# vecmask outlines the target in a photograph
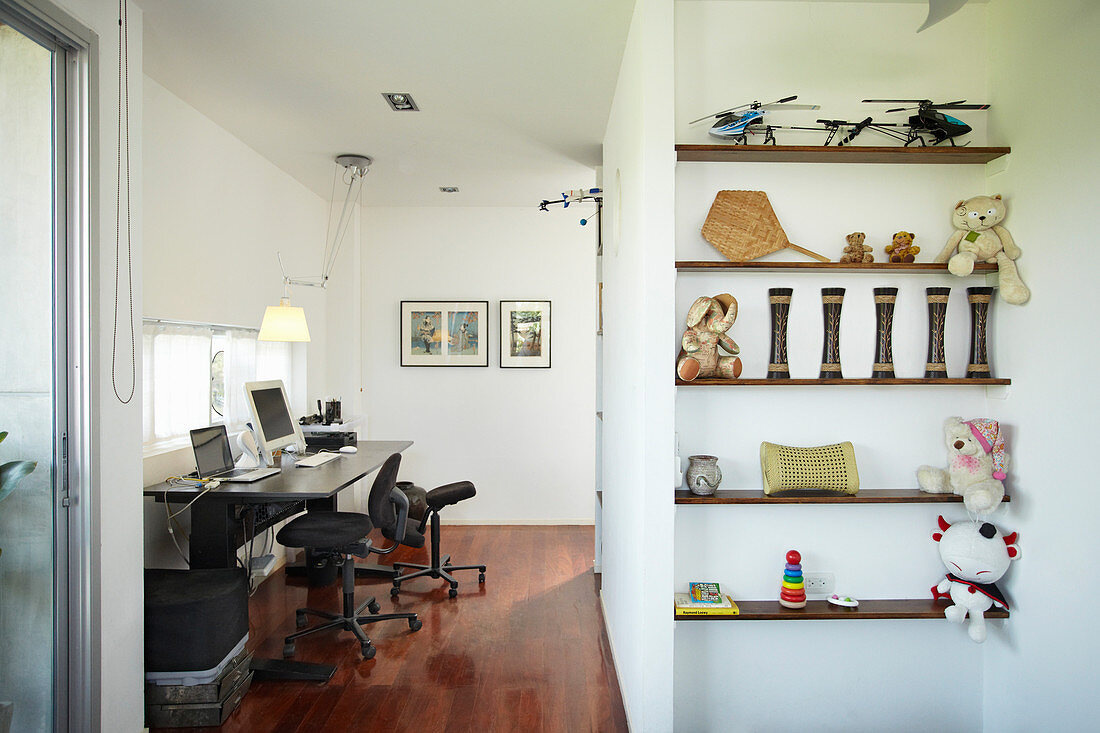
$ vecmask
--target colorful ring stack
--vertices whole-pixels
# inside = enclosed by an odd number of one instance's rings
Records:
[[[786,555],[786,562],[779,602],[783,606],[789,608],[802,608],[806,606],[806,597],[801,562],[801,554],[795,550],[790,550]]]

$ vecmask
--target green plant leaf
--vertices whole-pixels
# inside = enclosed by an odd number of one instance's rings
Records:
[[[35,470],[37,463],[30,461],[13,461],[0,465],[0,501],[3,501],[14,489],[19,482],[33,471]]]
[[[7,437],[8,433],[7,431],[0,431],[0,442],[4,442],[2,441]]]

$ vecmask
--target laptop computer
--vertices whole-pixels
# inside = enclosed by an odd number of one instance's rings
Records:
[[[281,472],[277,467],[263,467],[248,469],[238,469],[234,467],[231,449],[225,425],[218,425],[209,427],[191,430],[190,435],[193,448],[198,476],[204,479],[216,479],[220,481],[253,482]]]

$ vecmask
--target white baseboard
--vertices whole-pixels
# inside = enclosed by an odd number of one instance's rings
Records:
[[[631,709],[627,697],[627,691],[623,684],[618,665],[616,660],[618,656],[615,651],[614,636],[611,631],[605,604],[603,591],[601,587],[599,598],[601,614],[607,635],[611,652],[611,661],[615,671],[616,679],[618,683],[621,697],[623,701],[624,709],[627,720],[628,733],[633,727],[631,724]]]
[[[442,525],[490,525],[494,526],[503,525],[535,525],[556,526],[561,525],[578,526],[594,526],[594,520],[590,519],[442,519]]]

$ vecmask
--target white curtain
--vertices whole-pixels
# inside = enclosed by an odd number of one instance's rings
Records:
[[[293,363],[290,343],[258,342],[256,330],[219,327],[201,324],[182,325],[148,321],[143,328],[143,394],[144,400],[143,439],[146,444],[186,437],[191,429],[223,421],[230,431],[241,429],[251,418],[244,390],[244,383],[258,380],[281,379],[291,394],[293,389]],[[211,362],[216,350],[222,350],[225,404],[221,418],[211,408],[212,371]]]
[[[186,435],[190,429],[210,424],[210,370],[212,329],[180,325],[146,324],[143,329],[143,341],[146,346],[143,374],[149,381],[142,388],[147,400],[144,421],[146,442],[164,440]]]
[[[230,330],[227,335],[227,347],[225,351],[224,369],[225,381],[225,422],[230,429],[239,429],[250,420],[249,409],[244,390],[244,383],[257,379],[257,335],[256,331]]]

